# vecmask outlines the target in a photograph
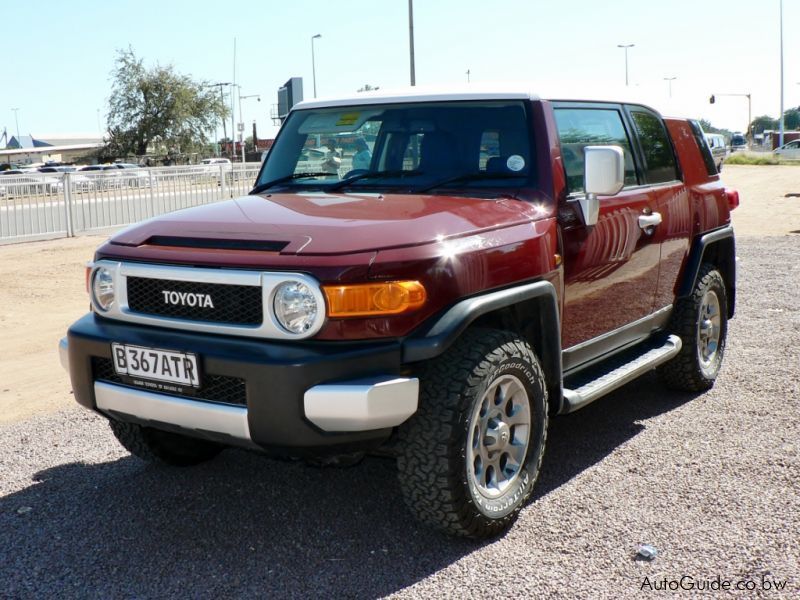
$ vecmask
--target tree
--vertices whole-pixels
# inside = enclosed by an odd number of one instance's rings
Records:
[[[716,133],[724,135],[728,140],[733,133],[729,130],[725,129],[721,129],[713,126],[708,120],[704,119],[700,119],[699,123],[704,133]]]
[[[784,127],[788,130],[792,130],[800,128],[800,109],[796,108],[792,108],[784,111]]]
[[[766,115],[755,117],[750,125],[751,130],[753,134],[760,134],[767,130],[778,130],[778,121]]]
[[[171,65],[165,67],[157,65],[149,69],[144,66],[142,59],[137,58],[131,47],[126,50],[119,50],[112,75],[112,87],[107,118],[109,139],[109,150],[118,155],[146,155],[149,146],[158,145],[161,152],[190,152],[203,146],[208,142],[207,134],[228,114],[218,91],[203,81],[198,82],[185,75],[177,73]]]

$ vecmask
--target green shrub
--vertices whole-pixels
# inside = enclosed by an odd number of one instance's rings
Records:
[[[800,161],[792,160],[783,160],[776,156],[770,153],[752,153],[738,152],[731,155],[725,159],[724,164],[731,165],[800,165]]]

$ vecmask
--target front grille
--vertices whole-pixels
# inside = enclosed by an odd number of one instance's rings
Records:
[[[227,376],[204,374],[202,378],[202,387],[195,391],[195,395],[191,399],[242,406],[246,406],[246,388],[244,379]],[[92,357],[93,380],[142,389],[137,386],[126,383],[115,371],[111,359]],[[168,395],[176,395],[163,392],[157,392]],[[187,398],[185,395],[176,397]]]
[[[263,317],[261,288],[256,286],[234,285],[179,281],[138,277],[127,277],[128,307],[132,312],[195,321],[235,324],[258,325],[262,323]],[[164,291],[177,293],[168,295],[174,300],[179,294],[198,294],[210,298],[213,308],[201,298],[184,296],[183,302],[169,303],[165,298]]]

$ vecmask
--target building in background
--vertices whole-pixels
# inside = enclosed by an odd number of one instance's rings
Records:
[[[11,137],[5,149],[0,150],[0,163],[26,165],[53,162],[71,162],[79,158],[85,157],[106,144],[101,137],[93,135],[47,136],[38,139],[28,134],[28,136]]]

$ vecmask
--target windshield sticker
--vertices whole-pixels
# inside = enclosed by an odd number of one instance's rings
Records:
[[[336,124],[337,127],[348,126],[348,127],[354,125],[358,120],[361,113],[355,112],[350,113],[345,113],[340,116]]]
[[[508,169],[515,172],[521,171],[525,166],[525,161],[523,157],[519,155],[511,155],[507,160],[506,164]]]
[[[370,118],[381,113],[383,110],[363,110],[359,111],[328,111],[317,113],[313,113],[306,116],[298,129],[299,133],[306,134],[319,134],[323,135],[327,134],[346,133],[356,131],[361,128],[366,121]]]

